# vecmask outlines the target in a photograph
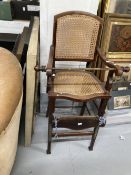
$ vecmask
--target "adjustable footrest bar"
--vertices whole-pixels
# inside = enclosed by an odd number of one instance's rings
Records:
[[[74,130],[82,130],[88,128],[95,127],[99,125],[99,118],[96,116],[66,116],[68,117],[63,116],[65,117],[56,118],[57,121],[57,128],[66,128]],[[53,128],[55,128],[55,123],[56,121],[53,121]]]

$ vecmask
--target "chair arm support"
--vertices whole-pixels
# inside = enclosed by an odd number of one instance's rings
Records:
[[[44,65],[41,66],[37,65],[34,67],[34,69],[36,72],[43,71],[41,72],[46,72],[47,76],[51,76],[52,74],[53,65],[53,61],[54,47],[52,46],[51,45],[50,50],[48,62],[46,66]]]
[[[117,65],[112,62],[108,60],[102,52],[100,48],[97,48],[97,52],[100,57],[100,58],[104,63],[105,65],[111,68],[114,68],[114,72],[116,76],[120,76],[124,73],[122,72],[129,72],[130,70],[131,69],[127,66],[128,67],[124,67]]]
[[[48,62],[46,66],[44,65],[41,66],[37,65],[34,67],[35,71],[40,72],[38,71],[46,72],[47,76],[48,76],[52,75],[53,61],[54,47],[52,46],[51,45],[50,50]]]
[[[54,48],[51,44],[50,50],[48,62],[46,68],[46,72],[47,76],[53,75],[52,74],[53,62]]]

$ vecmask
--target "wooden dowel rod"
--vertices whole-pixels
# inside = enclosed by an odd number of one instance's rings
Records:
[[[78,70],[93,70],[91,71],[96,70],[105,70],[103,71],[110,70],[115,70],[115,68],[51,68],[54,70],[67,70],[67,71],[71,70],[69,71],[73,70],[71,71]]]

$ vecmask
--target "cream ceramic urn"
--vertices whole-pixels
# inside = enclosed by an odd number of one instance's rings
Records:
[[[21,110],[22,102],[22,89],[23,83],[22,72],[21,67],[17,59],[12,53],[7,50],[3,48],[0,48],[0,175],[9,175],[11,171],[15,158],[17,147],[18,138],[19,126]]]

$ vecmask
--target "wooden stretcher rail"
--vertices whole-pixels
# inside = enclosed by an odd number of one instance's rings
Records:
[[[64,137],[68,136],[66,137],[71,136],[87,136],[92,135],[93,132],[91,131],[87,132],[82,132],[84,133],[80,132],[69,132],[61,133],[57,133],[57,136],[60,137]],[[56,136],[56,133],[52,133],[52,137]]]

